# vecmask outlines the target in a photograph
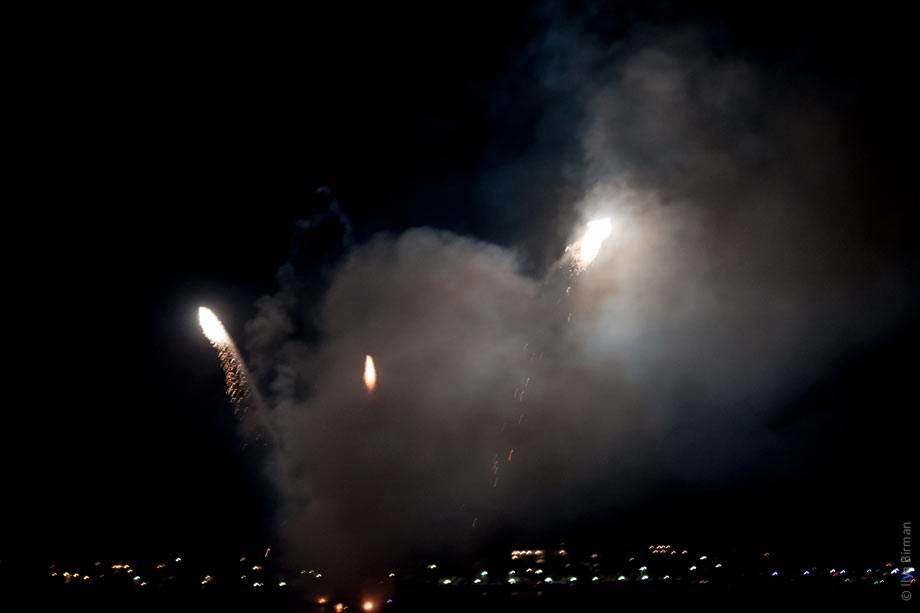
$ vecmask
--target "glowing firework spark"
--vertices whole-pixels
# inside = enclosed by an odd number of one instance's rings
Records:
[[[199,321],[203,332],[217,352],[225,375],[227,394],[230,398],[235,412],[239,411],[241,404],[249,397],[249,388],[244,364],[232,340],[215,314],[205,307],[199,307]]]
[[[376,382],[376,372],[373,359],[370,355],[366,355],[364,374],[364,381],[368,391],[370,392],[374,390]]]
[[[573,265],[576,272],[580,272],[586,269],[596,258],[603,243],[612,233],[612,225],[610,217],[588,222],[586,231],[583,237],[577,242],[566,249],[573,251]]]
[[[205,307],[199,307],[199,321],[204,334],[214,345],[229,343],[229,337],[221,323],[214,313]]]

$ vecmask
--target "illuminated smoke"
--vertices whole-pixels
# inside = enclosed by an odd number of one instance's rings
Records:
[[[370,355],[366,355],[364,374],[364,382],[369,392],[374,390],[376,382],[376,372],[373,359]]]
[[[573,252],[573,268],[575,272],[581,272],[587,268],[596,258],[603,243],[612,234],[612,225],[610,217],[588,222],[586,231],[583,237],[575,243],[567,247],[567,251]]]
[[[250,395],[245,366],[235,345],[216,315],[206,307],[199,307],[199,320],[203,333],[217,351],[225,375],[226,391],[234,408],[234,412],[238,412],[240,408]]]

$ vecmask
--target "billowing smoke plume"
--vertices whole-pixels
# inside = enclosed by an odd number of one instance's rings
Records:
[[[827,369],[841,352],[899,317],[900,274],[885,226],[868,223],[874,213],[848,136],[832,105],[798,87],[778,91],[768,72],[742,59],[716,55],[703,39],[691,34],[648,36],[609,48],[577,28],[552,30],[542,42],[556,54],[540,65],[548,103],[541,135],[569,130],[577,138],[578,198],[557,204],[547,217],[581,221],[553,232],[574,241],[592,218],[611,217],[611,234],[589,267],[575,277],[561,247],[553,265],[525,273],[521,252],[429,228],[373,237],[324,269],[318,295],[306,297],[295,270],[284,268],[282,293],[261,301],[257,318],[249,325],[250,362],[272,401],[272,420],[280,438],[277,485],[282,498],[282,529],[295,555],[339,570],[395,562],[409,551],[476,542],[500,526],[532,527],[580,518],[583,505],[620,507],[666,479],[699,484],[780,463],[786,433],[767,427],[787,398]],[[555,158],[537,141],[534,153],[488,177],[487,186],[526,176]],[[554,108],[563,66],[573,85],[575,115]],[[377,385],[370,395],[362,380],[366,355],[374,357]],[[528,202],[507,201],[502,205],[526,211]]]

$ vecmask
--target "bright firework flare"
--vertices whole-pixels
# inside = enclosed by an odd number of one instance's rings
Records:
[[[212,311],[205,307],[199,307],[199,322],[204,334],[218,353],[225,376],[226,392],[230,398],[236,412],[249,395],[249,390],[245,368],[241,358],[233,342],[220,321]]]
[[[368,391],[369,392],[373,391],[376,384],[376,372],[373,358],[368,354],[366,356],[364,374],[364,381]]]
[[[212,344],[217,345],[227,344],[230,340],[228,335],[222,324],[215,314],[209,309],[205,307],[199,307],[199,321],[204,334]]]
[[[608,216],[607,218],[591,221],[587,223],[587,229],[583,237],[573,245],[570,245],[567,250],[573,250],[574,269],[578,272],[585,270],[594,260],[597,256],[604,241],[611,236],[613,228],[611,220]]]

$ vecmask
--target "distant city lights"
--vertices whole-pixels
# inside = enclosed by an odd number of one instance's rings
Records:
[[[730,564],[724,570],[717,554],[698,556],[699,560],[712,560],[711,566],[682,565],[683,573],[672,566],[666,570],[677,572],[674,576],[649,571],[648,561],[655,562],[651,555],[660,552],[677,553],[670,545],[657,545],[634,557],[616,556],[603,552],[604,560],[611,560],[610,565],[596,561],[599,554],[569,552],[564,549],[550,549],[553,560],[548,559],[544,568],[533,565],[533,558],[545,554],[544,550],[516,550],[512,552],[520,561],[509,569],[493,567],[494,575],[481,567],[495,562],[475,562],[479,570],[456,571],[455,576],[444,576],[444,568],[440,573],[427,575],[426,583],[447,586],[492,586],[503,581],[506,586],[535,586],[535,593],[540,594],[538,585],[559,585],[548,591],[562,590],[567,586],[577,591],[588,588],[587,583],[597,584],[618,581],[653,583],[664,581],[701,585],[711,582],[732,582],[742,577],[757,578],[775,585],[778,577],[786,577],[780,583],[800,581],[803,585],[818,581],[836,581],[850,583],[865,581],[867,586],[877,579],[874,584],[911,583],[914,567],[898,567],[890,561],[880,569],[865,568],[864,574],[851,567],[850,571],[824,566],[785,567],[782,575],[777,569],[747,568],[743,563]],[[233,585],[271,590],[280,588],[305,589],[314,583],[303,578],[289,582],[280,575],[293,576],[271,565],[264,568],[260,564],[240,566],[233,565],[231,556],[229,562],[238,572],[239,582],[215,581],[212,575],[189,575],[176,571],[163,571],[169,564],[154,560],[147,564],[132,565],[124,562],[94,562],[99,569],[91,575],[82,571],[92,568],[90,560],[81,570],[60,571],[53,564],[41,570],[47,580],[74,585],[92,581],[92,585],[116,585],[149,586],[144,590],[154,590],[175,581],[204,586],[215,585],[201,590],[231,589]],[[359,600],[339,610],[387,611],[386,600]],[[309,575],[317,579],[324,575],[314,570],[297,570],[300,575]],[[311,602],[321,605],[331,604],[327,597],[313,597]],[[411,580],[417,569],[401,573],[401,580]],[[197,560],[192,560],[192,568],[208,568]],[[257,572],[254,577],[247,579],[245,567]],[[420,566],[432,570],[439,568],[435,563]],[[378,575],[374,580],[381,585],[386,581]],[[463,587],[444,589],[445,595]],[[397,573],[391,572],[386,575],[391,580],[395,579]],[[637,567],[627,563],[627,559],[642,565]],[[482,588],[482,595],[493,593]],[[99,573],[109,567],[113,572]],[[615,574],[627,570],[630,574]],[[765,555],[763,560],[772,565]],[[577,576],[572,572],[585,572]],[[801,579],[813,575],[814,579]],[[565,558],[555,557],[564,553]],[[246,557],[240,557],[241,565]]]

